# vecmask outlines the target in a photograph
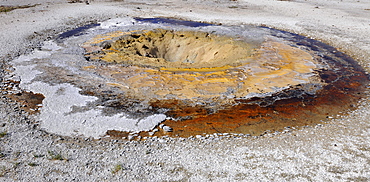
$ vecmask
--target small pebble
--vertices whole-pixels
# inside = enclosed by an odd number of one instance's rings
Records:
[[[173,130],[171,127],[167,126],[163,126],[163,130],[167,132],[172,132]]]

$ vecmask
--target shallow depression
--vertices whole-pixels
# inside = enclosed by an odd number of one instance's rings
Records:
[[[213,133],[238,133],[259,135],[267,131],[282,130],[286,127],[303,126],[318,123],[333,115],[350,109],[362,96],[363,86],[369,80],[354,60],[333,48],[320,42],[287,32],[259,27],[219,26],[209,26],[205,24],[194,27],[177,19],[173,25],[170,21],[152,21],[152,19],[121,19],[119,23],[102,22],[99,26],[87,28],[75,35],[59,38],[55,41],[46,42],[43,48],[32,55],[23,56],[12,62],[16,70],[13,74],[21,77],[21,88],[45,96],[41,110],[38,116],[42,122],[41,127],[50,132],[66,135],[79,135],[100,137],[106,134],[118,137],[126,137],[134,132],[144,136],[158,136],[165,135],[185,137],[195,135]],[[27,73],[20,71],[25,69],[34,70]]]
[[[90,59],[101,59],[105,61],[125,64],[130,65],[173,68],[207,68],[222,67],[228,65],[236,65],[249,58],[253,50],[256,46],[243,41],[237,40],[231,37],[219,36],[205,32],[193,31],[175,31],[160,29],[155,30],[132,32],[122,32],[123,36],[119,36],[118,40],[96,40],[95,42],[104,41],[99,44],[103,51],[99,52],[95,51],[86,56]],[[85,48],[89,48],[88,44]]]

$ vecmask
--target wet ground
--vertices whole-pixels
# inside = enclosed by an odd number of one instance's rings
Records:
[[[47,105],[53,105],[53,97],[49,99],[41,110],[41,127],[56,133],[74,133],[97,137],[98,135],[87,134],[82,128],[89,119],[84,113],[94,111],[100,117],[106,117],[107,121],[117,117],[127,118],[124,122],[116,125],[123,125],[121,130],[111,124],[105,131],[101,130],[99,136],[107,134],[113,137],[126,138],[138,132],[143,137],[166,135],[176,137],[185,137],[218,133],[233,133],[247,135],[260,135],[286,129],[318,124],[355,108],[357,103],[364,95],[365,86],[369,80],[363,69],[351,58],[332,47],[321,42],[288,32],[264,27],[251,27],[226,26],[162,18],[136,18],[123,20],[121,24],[111,25],[91,24],[60,34],[55,43],[49,42],[36,55],[19,59],[13,63],[16,69],[26,70],[32,69],[31,75],[16,70],[15,75],[27,80],[22,86],[30,91],[12,95],[10,97],[25,103],[26,110],[34,113],[42,105],[43,93],[48,93],[47,88],[41,88],[40,84],[52,84],[53,95],[66,97],[70,102],[62,115],[82,114],[79,119],[71,121],[70,125],[78,124],[77,128],[71,127],[64,131],[48,115],[53,114],[55,108],[49,110]],[[55,88],[57,84],[64,85],[69,84],[82,100],[75,104],[71,95],[65,86]],[[141,127],[126,127],[143,121],[151,121]],[[101,127],[105,123],[86,125],[91,131],[95,127]],[[153,31],[144,30],[150,27]]]

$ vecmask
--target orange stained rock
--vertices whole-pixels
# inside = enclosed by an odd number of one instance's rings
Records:
[[[279,42],[269,41],[264,42],[259,48],[252,50],[250,44],[239,42],[227,37],[212,35],[202,32],[188,32],[184,31],[174,32],[163,30],[154,31],[120,32],[100,36],[84,45],[86,48],[89,43],[92,47],[97,43],[107,40],[114,40],[109,48],[101,50],[105,53],[100,55],[92,53],[86,54],[92,59],[118,63],[105,66],[99,66],[95,69],[89,69],[123,86],[121,88],[129,97],[154,102],[158,100],[174,99],[187,100],[194,103],[212,100],[219,105],[224,102],[229,103],[235,98],[245,97],[252,93],[260,93],[275,92],[274,88],[283,88],[304,83],[320,83],[314,70],[319,64],[312,58],[310,54],[301,50]],[[221,57],[209,56],[192,59],[193,63],[173,61],[177,57],[176,53],[188,59],[206,54],[205,50],[210,50],[214,56],[215,48]],[[151,54],[161,55],[162,57],[143,56],[150,53],[150,49],[159,51]],[[137,53],[141,51],[147,53]],[[125,64],[121,67],[120,63]]]
[[[85,70],[92,69],[96,69],[96,66],[94,65],[89,65],[91,66],[86,66],[82,68]]]

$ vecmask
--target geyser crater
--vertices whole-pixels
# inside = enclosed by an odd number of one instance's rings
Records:
[[[158,136],[165,135],[186,137],[192,135],[216,133],[237,133],[259,135],[267,131],[282,130],[286,127],[311,125],[322,122],[329,116],[348,110],[361,98],[364,86],[369,80],[361,67],[351,58],[332,47],[317,41],[298,35],[278,30],[258,27],[224,26],[212,26],[177,20],[159,19],[127,19],[106,22],[79,30],[78,34],[65,33],[58,39],[46,42],[43,48],[31,55],[22,56],[12,63],[16,70],[13,74],[21,78],[20,85],[22,89],[45,96],[39,116],[41,127],[47,131],[63,135],[83,135],[87,137],[100,137],[106,134],[117,137],[126,137],[132,133],[139,133],[143,136]]]

